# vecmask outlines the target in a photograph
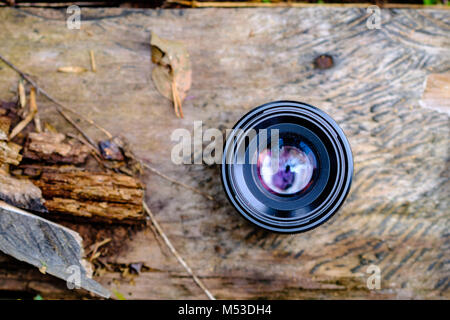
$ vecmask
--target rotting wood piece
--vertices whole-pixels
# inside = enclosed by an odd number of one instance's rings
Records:
[[[0,199],[8,203],[17,207],[32,211],[43,212],[47,212],[42,195],[41,190],[28,180],[24,179],[19,179],[12,177],[9,174],[0,172]]]
[[[32,181],[42,190],[43,196],[46,200],[46,205],[50,212],[66,214],[74,216],[90,218],[91,220],[95,220],[107,222],[122,222],[127,223],[145,220],[142,205],[144,193],[144,186],[138,179],[128,176],[120,174],[111,174],[84,172],[43,172],[39,179]]]
[[[19,152],[22,148],[21,146],[12,142],[0,141],[0,163],[12,164],[13,165],[18,165],[22,159],[22,157]]]
[[[8,140],[9,132],[11,124],[11,119],[8,117],[0,114],[0,140]],[[2,110],[1,108],[0,110]]]
[[[24,149],[24,153],[23,157],[26,159],[44,161],[48,163],[65,163],[80,164],[85,162],[90,150],[88,147],[76,141],[71,139],[66,142],[65,143],[66,137],[63,133],[42,132],[44,133],[29,133],[27,141]]]
[[[106,222],[112,222],[119,221],[123,223],[131,223],[143,220],[142,209],[142,205],[107,202],[87,201],[81,201],[72,199],[60,198],[54,198],[45,202],[46,206],[50,212],[54,212],[66,214],[73,216],[88,218],[93,221]]]

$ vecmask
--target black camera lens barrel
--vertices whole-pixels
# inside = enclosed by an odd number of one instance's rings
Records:
[[[271,231],[283,233],[294,233],[307,231],[318,226],[326,221],[337,212],[348,194],[352,180],[353,170],[353,158],[349,143],[343,131],[331,117],[321,110],[305,103],[290,101],[275,101],[258,107],[243,116],[235,125],[225,144],[221,168],[221,176],[224,189],[230,202],[244,218],[260,227]],[[270,133],[275,128],[279,136],[277,145],[279,164],[278,170],[270,171],[271,154],[269,149],[263,150],[256,149],[257,154],[251,154],[255,150],[250,147],[261,139],[270,140]],[[247,161],[243,163],[238,161],[239,154],[238,150],[245,150],[245,159],[258,159],[257,163]],[[252,139],[247,133],[251,130],[257,133]],[[260,135],[264,128],[269,135]]]

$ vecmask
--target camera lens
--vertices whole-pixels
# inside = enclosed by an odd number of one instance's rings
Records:
[[[302,103],[290,101],[276,101],[255,108],[238,121],[227,138],[222,161],[221,174],[225,191],[231,203],[244,218],[261,227],[271,231],[286,233],[302,232],[316,227],[326,221],[337,211],[344,201],[350,189],[353,171],[353,160],[350,146],[342,130],[332,118],[318,108]]]

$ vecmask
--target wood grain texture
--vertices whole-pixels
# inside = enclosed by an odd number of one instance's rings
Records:
[[[149,206],[178,250],[217,298],[315,298],[450,298],[448,178],[449,115],[419,106],[427,74],[448,72],[450,68],[450,13],[446,11],[422,10],[382,10],[381,30],[366,28],[366,10],[353,8],[152,10],[107,9],[82,9],[82,30],[66,29],[64,10],[0,9],[1,52],[28,73],[59,100],[96,120],[114,134],[122,134],[129,140],[135,153],[166,174],[214,195],[213,202],[149,173],[144,176]],[[228,203],[222,190],[217,166],[195,165],[175,165],[170,161],[171,133],[175,128],[193,129],[193,121],[202,120],[205,128],[229,128],[248,110],[263,103],[281,99],[299,100],[318,106],[335,118],[349,138],[355,158],[355,177],[349,198],[334,220],[306,234],[283,236],[264,232],[244,221]],[[146,269],[132,281],[111,270],[97,279],[122,293],[127,298],[204,298],[203,294],[164,248],[159,246],[150,230],[135,232],[124,243],[125,248],[107,260],[112,266],[142,261]],[[150,35],[152,31],[164,38],[182,40],[189,51],[193,73],[192,86],[183,105],[185,119],[174,118],[170,102],[159,94],[151,81]],[[0,65],[0,99],[11,99],[19,77],[4,65]],[[89,66],[89,49],[95,52],[97,71],[74,75],[55,72],[58,67],[68,65]],[[55,115],[50,103],[38,97],[42,120],[51,120],[60,132],[67,132],[67,125]],[[381,290],[368,290],[366,268],[373,263],[381,268]],[[335,67],[325,70],[316,70],[312,62],[320,54],[332,55]],[[104,139],[91,128],[84,126],[93,137]],[[19,278],[15,270],[9,270],[10,278]],[[64,298],[72,295],[55,289]]]
[[[144,193],[144,188],[139,180],[126,175],[111,173],[107,174],[83,171],[63,172],[53,171],[47,171],[40,174],[38,179],[32,180],[34,184],[42,190],[42,195],[46,201],[45,205],[51,214],[62,214],[87,218],[93,221],[133,223],[145,221],[145,215],[143,211],[142,204]]]
[[[58,163],[81,164],[85,162],[90,150],[87,146],[73,140],[65,141],[66,139],[65,135],[61,133],[52,133],[48,132],[38,133],[33,132],[28,134],[27,142],[26,142],[23,154],[24,159],[28,159],[46,162],[47,163]]]

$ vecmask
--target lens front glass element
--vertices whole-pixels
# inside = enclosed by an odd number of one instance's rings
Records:
[[[266,149],[259,153],[257,165],[258,178],[266,190],[276,195],[287,196],[297,194],[306,191],[313,181],[313,175],[317,162],[314,153],[305,143],[301,142],[298,146],[280,146],[278,154],[273,154],[271,149]]]

